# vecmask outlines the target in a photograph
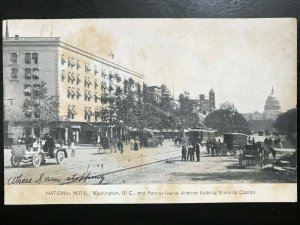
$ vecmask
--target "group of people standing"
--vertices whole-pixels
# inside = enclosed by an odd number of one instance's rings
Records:
[[[139,142],[138,138],[134,138],[133,140],[133,137],[130,141],[130,149],[133,150],[138,151],[139,149]]]
[[[264,144],[268,147],[271,148],[269,147],[273,147],[273,143],[275,146],[278,146],[282,148],[281,139],[278,137],[277,136],[273,142],[272,138],[267,138],[267,136],[264,140]]]
[[[196,156],[196,161],[200,162],[200,154],[201,144],[199,143],[197,143],[193,145],[191,144],[187,146],[183,145],[182,148],[182,161],[195,161],[195,154]]]

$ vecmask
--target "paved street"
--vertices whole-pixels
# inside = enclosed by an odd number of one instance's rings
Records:
[[[273,182],[296,182],[296,174],[292,172],[279,170],[272,167],[261,170],[258,166],[248,166],[240,168],[236,157],[229,156],[215,157],[208,156],[204,147],[201,150],[201,158],[200,162],[182,162],[180,158],[181,156],[181,148],[176,147],[171,141],[166,140],[163,146],[156,148],[141,149],[137,151],[130,150],[128,146],[125,146],[123,155],[119,152],[112,153],[108,150],[98,153],[96,147],[77,147],[75,157],[70,157],[70,150],[68,150],[69,158],[66,158],[64,164],[58,165],[54,159],[49,160],[45,165],[35,168],[30,164],[22,164],[17,168],[13,168],[10,163],[10,149],[5,149],[5,160],[4,164],[5,170],[5,184],[17,177],[25,183],[36,184],[99,184],[99,182],[103,184],[146,183],[218,183]],[[293,150],[283,151],[278,152],[278,157],[288,154],[291,154]],[[89,174],[87,180],[83,177]],[[33,179],[29,182],[30,178]]]

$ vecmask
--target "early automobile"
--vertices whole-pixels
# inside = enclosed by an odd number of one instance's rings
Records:
[[[62,148],[58,145],[55,146],[52,150],[53,151],[45,151],[43,147],[45,143],[46,142],[40,139],[36,139],[30,144],[25,144],[25,142],[18,142],[18,144],[14,145],[13,145],[11,153],[12,154],[11,159],[11,164],[14,168],[19,166],[21,162],[24,163],[32,163],[33,167],[38,167],[46,162],[46,160],[51,159],[56,159],[56,160],[58,164],[62,164],[64,161],[64,159],[68,157],[68,155],[66,149]]]

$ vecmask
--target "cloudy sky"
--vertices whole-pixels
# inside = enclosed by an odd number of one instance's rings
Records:
[[[234,103],[239,112],[246,112],[263,111],[264,103],[273,85],[275,94],[280,100],[282,111],[295,107],[297,98],[296,93],[297,74],[296,67],[296,20],[292,19],[104,19],[86,20],[9,20],[9,35],[13,36],[17,34],[21,36],[32,37],[58,36],[69,42],[95,53],[105,58],[109,58],[109,52],[113,52],[115,56],[114,61],[139,72],[145,75],[145,82],[151,85],[167,84],[170,89],[176,96],[185,91],[189,92],[192,98],[196,98],[201,93],[208,95],[209,89],[213,88],[216,94],[216,106],[225,101],[229,101]],[[3,24],[3,35],[5,31],[5,24]]]

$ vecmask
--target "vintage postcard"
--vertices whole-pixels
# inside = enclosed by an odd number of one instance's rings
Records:
[[[4,166],[5,204],[51,204],[162,203],[249,202],[297,202],[297,105],[297,20],[292,18],[270,19],[76,19],[54,20],[3,20],[3,38]]]

